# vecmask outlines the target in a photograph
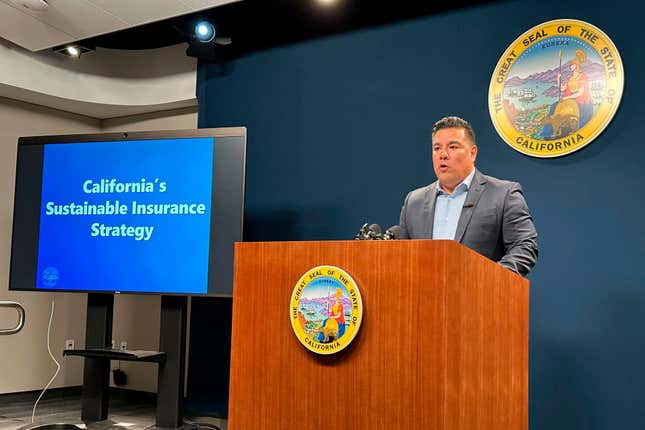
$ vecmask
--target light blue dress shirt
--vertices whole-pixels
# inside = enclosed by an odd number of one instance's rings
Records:
[[[454,240],[456,230],[463,206],[475,172],[475,168],[454,190],[453,193],[449,194],[442,190],[441,185],[437,186],[432,239],[447,239]]]

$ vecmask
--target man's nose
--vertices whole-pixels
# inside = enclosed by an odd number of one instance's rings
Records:
[[[445,159],[448,158],[448,155],[446,150],[441,150],[440,153],[440,157],[441,159]]]

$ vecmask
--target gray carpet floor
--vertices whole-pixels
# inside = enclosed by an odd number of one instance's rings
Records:
[[[80,425],[79,429],[96,430],[143,430],[155,424],[155,406],[151,404],[133,402],[129,400],[110,399],[109,420],[91,424],[85,427],[80,419],[81,413],[81,401],[79,396],[47,399],[43,398],[40,402],[36,411],[34,423],[41,424],[63,423]],[[0,430],[16,430],[22,427],[26,430],[30,429],[33,404],[33,399],[18,399],[14,397],[4,398],[0,395]],[[226,420],[206,417],[187,417],[185,421],[189,423],[194,422],[207,425],[207,430],[227,430]],[[61,428],[51,430],[65,430]]]

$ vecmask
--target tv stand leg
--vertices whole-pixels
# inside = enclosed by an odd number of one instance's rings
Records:
[[[81,407],[81,419],[85,422],[93,422],[106,420],[108,416],[108,409],[110,377],[110,360],[91,358],[84,358],[84,374]],[[104,348],[111,346],[114,298],[112,294],[89,293],[87,302],[86,335],[85,348],[98,347]]]
[[[158,375],[158,393],[155,428],[164,429],[177,429],[186,428],[183,421],[184,381],[187,314],[187,306],[188,298],[184,296],[161,296],[160,350],[166,353],[166,360],[159,364]]]

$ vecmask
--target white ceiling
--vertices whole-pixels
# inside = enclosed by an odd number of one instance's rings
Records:
[[[241,0],[47,0],[49,7],[43,11],[30,10],[18,4],[21,0],[0,0],[0,37],[31,51],[38,51],[71,42],[177,16],[212,8]]]

